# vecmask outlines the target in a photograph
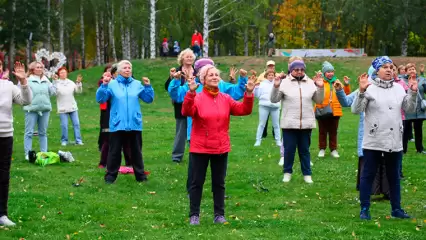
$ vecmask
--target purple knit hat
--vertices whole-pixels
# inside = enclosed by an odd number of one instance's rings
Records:
[[[198,60],[194,63],[194,70],[198,72],[203,66],[208,65],[213,65],[214,67],[214,61],[212,59],[208,58],[202,58]]]
[[[292,62],[289,67],[289,71],[292,72],[294,69],[299,68],[306,69],[306,66],[303,60],[296,60]]]

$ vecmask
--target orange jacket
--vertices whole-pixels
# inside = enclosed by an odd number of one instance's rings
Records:
[[[334,87],[331,84],[331,89],[330,87],[330,83],[328,81],[324,80],[324,99],[322,104],[317,104],[315,105],[315,109],[317,108],[321,108],[325,107],[330,104],[331,105],[333,112],[333,116],[338,117],[344,116],[343,115],[342,108],[338,100]],[[350,94],[351,90],[349,85],[347,85],[343,87],[346,94],[346,95]],[[329,103],[330,101],[330,88],[332,91],[331,103]]]

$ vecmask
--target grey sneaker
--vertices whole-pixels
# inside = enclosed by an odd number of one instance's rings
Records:
[[[4,215],[0,217],[0,225],[4,226],[9,227],[15,226],[16,224],[10,220],[7,216]]]
[[[62,156],[65,161],[69,162],[73,162],[75,161],[71,153],[70,152],[58,151],[58,155]]]
[[[224,216],[220,215],[216,216],[215,215],[214,222],[216,224],[223,224],[227,223],[227,221]]]
[[[191,216],[190,219],[190,225],[199,225],[200,223],[199,216],[195,215],[193,216]]]

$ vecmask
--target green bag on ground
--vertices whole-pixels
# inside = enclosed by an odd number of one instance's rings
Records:
[[[35,164],[45,167],[43,166],[59,163],[60,161],[60,157],[57,153],[53,152],[40,152],[36,154],[37,157],[35,163]]]

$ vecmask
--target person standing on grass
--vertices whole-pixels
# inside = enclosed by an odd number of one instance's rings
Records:
[[[163,57],[167,57],[169,54],[169,48],[167,38],[163,38],[162,47]]]
[[[268,36],[268,41],[266,45],[267,45],[268,51],[268,57],[272,57],[275,49],[275,35],[272,33],[271,32]]]
[[[25,124],[24,145],[25,159],[28,160],[28,154],[32,149],[32,141],[34,128],[37,123],[38,126],[38,135],[40,143],[40,152],[48,152],[48,146],[47,131],[50,114],[52,107],[50,97],[56,94],[56,88],[43,73],[44,65],[40,62],[33,62],[29,64],[28,79],[28,84],[31,89],[33,96],[31,104],[23,107],[25,114]]]
[[[342,108],[337,98],[333,84],[338,80],[335,75],[335,70],[332,64],[327,61],[325,61],[322,66],[322,72],[324,79],[324,91],[325,93],[323,102],[315,105],[315,111],[322,109],[329,108],[331,111],[331,113],[326,115],[320,116],[316,116],[318,122],[319,130],[319,151],[318,158],[325,158],[325,153],[327,146],[327,134],[329,139],[329,146],[332,158],[340,158],[339,154],[337,150],[338,144],[337,135],[339,123],[340,118],[343,116]],[[350,94],[349,79],[347,76],[344,77],[345,85],[344,89],[346,94]]]
[[[102,146],[105,138],[105,133],[102,132],[102,121],[103,117],[106,112],[105,110],[107,109],[107,103],[103,103],[105,104],[100,104],[100,125],[101,125],[99,134],[98,139],[98,150],[100,151],[102,150]],[[111,70],[113,65],[111,64],[107,64],[104,69],[103,73],[107,72],[111,72]],[[101,77],[98,82],[98,87],[100,87],[103,82],[103,77]]]
[[[68,118],[69,116],[73,124],[75,143],[78,145],[84,145],[82,139],[80,131],[80,125],[78,113],[78,108],[74,96],[75,93],[82,93],[82,77],[80,74],[77,78],[76,83],[68,79],[68,72],[66,68],[62,66],[58,71],[59,80],[53,82],[57,91],[57,108],[60,115],[61,129],[62,130],[61,143],[62,146],[66,146],[68,143]]]
[[[13,73],[18,80],[21,87],[19,88],[9,81],[0,81],[0,225],[8,227],[17,225],[8,218],[8,199],[9,193],[10,171],[13,149],[13,134],[14,130],[13,125],[13,103],[23,105],[27,105],[31,103],[32,99],[32,93],[27,81],[25,72],[25,68],[23,64],[16,62]]]
[[[200,205],[203,191],[203,187],[209,162],[211,170],[213,199],[214,201],[214,223],[224,224],[226,222],[224,210],[225,200],[225,179],[227,166],[228,154],[230,151],[230,139],[229,132],[230,116],[243,116],[251,114],[253,106],[254,98],[253,92],[255,79],[253,78],[247,84],[243,102],[238,102],[234,100],[228,95],[220,92],[219,87],[220,80],[219,70],[212,65],[206,65],[200,71],[200,80],[205,83],[202,92],[197,94],[196,91],[199,85],[193,76],[189,81],[189,91],[186,95],[183,103],[182,114],[193,118],[193,128],[191,133],[190,156],[190,160],[192,164],[191,174],[192,178],[190,189],[190,225],[199,225]]]
[[[149,78],[143,77],[143,84],[139,81],[132,78],[132,64],[127,60],[123,60],[118,63],[117,67],[118,77],[111,81],[104,79],[103,83],[96,92],[96,99],[98,103],[104,103],[110,100],[111,104],[109,127],[110,136],[109,145],[109,150],[107,162],[107,172],[105,176],[105,183],[112,184],[116,180],[121,163],[121,152],[123,144],[126,140],[130,141],[132,163],[135,175],[136,181],[141,182],[148,181],[144,171],[144,165],[142,155],[142,114],[139,99],[147,103],[152,103],[154,99],[154,90],[151,85]]]
[[[410,78],[415,78],[418,86],[417,103],[418,101],[417,107],[415,112],[411,113],[406,113],[405,130],[406,134],[405,134],[403,139],[404,153],[408,152],[407,151],[407,146],[410,139],[410,132],[412,132],[412,127],[414,124],[414,134],[415,146],[418,153],[422,154],[426,154],[423,144],[423,122],[426,118],[426,111],[422,109],[421,102],[425,100],[426,86],[426,80],[422,77],[417,75],[416,66],[412,63],[406,64],[407,73],[405,76],[404,80],[407,84]]]
[[[203,38],[202,34],[197,31],[199,30],[194,30],[194,34],[192,36],[191,42],[191,46],[195,46],[197,41],[199,47],[201,48],[203,45]]]
[[[313,183],[311,175],[310,160],[310,152],[309,150],[312,130],[316,127],[312,101],[316,103],[322,103],[324,98],[324,82],[319,73],[312,81],[305,73],[306,65],[302,60],[296,60],[291,63],[289,67],[290,74],[282,81],[278,76],[274,81],[274,87],[271,93],[271,102],[276,103],[281,101],[282,107],[281,121],[280,125],[283,130],[284,156],[284,173],[283,182],[289,182],[291,179],[296,148],[298,148],[302,171],[305,183]]]
[[[192,50],[188,48],[181,52],[178,57],[177,61],[180,66],[177,68],[171,68],[169,76],[165,84],[165,88],[168,93],[169,91],[169,87],[172,80],[174,81],[172,86],[178,87],[184,85],[187,77],[196,76],[196,72],[193,66],[195,59],[195,55]],[[176,124],[175,132],[175,136],[172,153],[172,161],[177,163],[181,162],[184,154],[187,138],[187,117],[183,116],[181,112],[182,106],[182,101],[177,101],[172,96],[172,101],[174,109],[174,113]],[[185,73],[183,74],[176,74],[178,73]]]
[[[245,86],[247,82],[247,73],[244,69],[240,69],[240,75],[238,79],[238,83],[236,84],[229,83],[222,80],[219,81],[218,88],[220,92],[230,95],[233,99],[237,101],[243,98],[245,90]],[[169,88],[169,93],[174,102],[182,103],[186,94],[189,90],[189,86],[187,81],[184,85],[181,85],[179,72],[177,72],[173,79],[170,83]],[[207,65],[214,65],[213,60],[208,58],[203,58],[195,61],[194,68],[195,72],[199,72],[201,68]],[[187,184],[187,191],[189,194],[189,189],[192,178],[191,171],[192,173],[192,166],[191,155],[189,155],[188,171]],[[190,145],[191,132],[192,126],[192,118],[188,116],[187,121],[187,139]],[[202,85],[195,91],[200,94],[203,90],[204,81],[200,78],[195,78],[196,82]],[[184,74],[188,76],[191,74]],[[234,73],[230,74],[233,75]]]
[[[279,122],[280,103],[271,103],[270,98],[271,93],[274,83],[275,76],[276,74],[274,70],[268,69],[264,75],[266,80],[261,82],[259,86],[256,87],[254,93],[255,97],[259,98],[259,124],[257,130],[256,137],[256,141],[254,145],[256,147],[261,145],[262,137],[264,130],[266,122],[270,114],[272,117],[272,122],[276,145],[280,147],[282,145],[281,138]]]
[[[375,70],[370,83],[368,79],[368,75],[364,73],[359,78],[359,91],[352,106],[352,113],[359,114],[365,111],[364,126],[363,149],[365,161],[361,175],[360,190],[360,197],[361,205],[360,218],[363,220],[370,220],[370,197],[373,183],[381,157],[384,155],[386,168],[386,174],[388,179],[390,190],[390,198],[392,210],[391,215],[397,218],[411,218],[401,207],[400,180],[400,163],[403,155],[402,136],[403,127],[402,123],[401,108],[407,113],[414,112],[417,104],[416,99],[418,89],[416,80],[413,76],[409,81],[409,89],[407,94],[400,84],[394,84],[393,75],[393,62],[388,56],[382,56],[373,60],[372,65]]]

